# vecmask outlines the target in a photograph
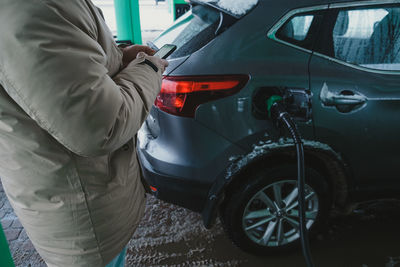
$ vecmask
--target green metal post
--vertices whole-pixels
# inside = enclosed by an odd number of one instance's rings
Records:
[[[138,0],[114,0],[115,6],[116,19],[117,27],[117,39],[127,41],[129,40],[135,44],[142,44],[141,28],[140,23],[139,4]]]
[[[8,244],[4,234],[1,225],[0,228],[0,266],[5,267],[13,267],[15,266],[9,250]]]

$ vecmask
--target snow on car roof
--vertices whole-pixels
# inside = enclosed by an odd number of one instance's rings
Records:
[[[256,5],[259,1],[260,0],[197,0],[194,2],[200,2],[209,4],[220,8],[236,16],[242,16],[244,15]]]

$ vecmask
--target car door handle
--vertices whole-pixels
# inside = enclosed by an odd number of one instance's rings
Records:
[[[366,102],[366,98],[364,96],[358,95],[350,95],[336,94],[332,94],[330,97],[326,98],[324,104],[328,106],[345,105],[358,105]]]
[[[326,106],[337,106],[348,105],[355,106],[366,102],[367,98],[366,97],[362,95],[349,90],[343,90],[339,93],[334,93],[336,92],[329,91],[328,87],[325,82],[320,94],[320,99],[322,103]]]

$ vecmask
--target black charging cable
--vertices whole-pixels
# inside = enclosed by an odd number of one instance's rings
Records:
[[[310,251],[308,233],[306,225],[306,219],[305,182],[304,152],[303,144],[301,136],[297,128],[296,124],[290,115],[286,110],[282,102],[282,98],[278,96],[272,96],[268,101],[268,110],[270,117],[275,124],[275,125],[282,126],[288,130],[294,141],[296,147],[297,159],[297,163],[298,181],[297,183],[299,195],[298,193],[299,208],[300,214],[299,213],[300,233],[300,237],[302,248],[303,255],[306,261],[307,267],[314,267]]]

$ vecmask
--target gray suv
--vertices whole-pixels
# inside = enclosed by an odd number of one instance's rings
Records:
[[[399,196],[400,144],[400,117],[397,113],[400,109],[400,2],[386,0],[372,1],[310,0],[288,1],[253,0],[249,1],[220,1],[192,1],[192,9],[153,42],[158,48],[167,43],[175,43],[179,48],[169,57],[170,65],[166,71],[162,87],[148,118],[138,134],[138,152],[144,176],[153,193],[162,199],[202,213],[205,226],[210,228],[218,214],[227,233],[234,243],[244,250],[253,253],[277,252],[295,246],[299,240],[298,207],[296,177],[296,155],[292,140],[268,119],[267,100],[272,96],[298,92],[308,97],[308,102],[298,104],[310,106],[310,119],[298,119],[298,127],[304,140],[306,172],[306,222],[311,234],[317,232],[333,210],[342,211],[352,203],[368,199]]]

